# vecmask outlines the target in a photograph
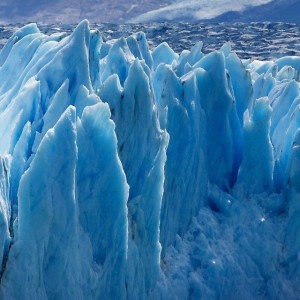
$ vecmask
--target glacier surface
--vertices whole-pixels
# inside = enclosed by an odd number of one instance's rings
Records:
[[[99,31],[91,30],[87,21],[82,21],[70,36],[62,33],[48,35],[41,33],[35,24],[26,25],[14,33],[0,52],[0,252],[1,266],[0,299],[297,299],[300,293],[300,93],[299,88],[300,57],[283,57],[274,61],[240,60],[227,43],[219,51],[203,54],[201,41],[178,55],[164,42],[150,52],[144,32],[140,32],[128,37],[105,42]]]

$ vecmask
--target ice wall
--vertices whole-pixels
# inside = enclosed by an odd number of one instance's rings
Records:
[[[227,43],[218,51],[207,54],[201,52],[202,44],[198,43],[190,50],[177,54],[165,43],[150,51],[144,33],[104,43],[99,32],[90,30],[88,22],[83,20],[69,37],[63,34],[45,35],[33,24],[23,27],[12,36],[0,53],[0,248],[1,273],[0,297],[4,299],[201,299],[298,299],[300,274],[299,169],[299,59],[286,57],[273,62],[241,61]]]

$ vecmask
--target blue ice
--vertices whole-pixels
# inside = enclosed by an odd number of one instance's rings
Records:
[[[227,43],[219,51],[203,54],[201,41],[191,49],[176,54],[166,42],[150,50],[145,34],[140,32],[129,37],[105,42],[100,32],[91,30],[87,21],[82,21],[72,34],[47,35],[42,33],[35,24],[29,24],[15,32],[0,52],[0,298],[5,299],[286,299],[297,299],[299,294],[300,262],[300,151],[300,129],[299,58],[285,57],[270,62],[242,61]]]

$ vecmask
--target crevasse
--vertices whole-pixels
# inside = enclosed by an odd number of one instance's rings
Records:
[[[299,57],[285,57],[275,61],[264,62],[240,60],[227,43],[220,50],[205,55],[201,52],[202,44],[198,42],[191,50],[176,54],[165,42],[150,52],[145,35],[141,32],[127,38],[104,42],[99,32],[90,29],[87,21],[82,21],[69,37],[63,34],[45,35],[33,24],[21,28],[10,38],[0,53],[0,250],[1,270],[0,299],[298,299],[300,277],[300,138],[300,110],[299,81],[300,61]]]

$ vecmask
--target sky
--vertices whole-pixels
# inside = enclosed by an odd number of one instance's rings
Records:
[[[105,22],[114,23],[148,22],[159,21],[173,21],[192,22],[203,21],[207,22],[212,21],[221,21],[232,22],[241,21],[245,22],[268,21],[299,23],[300,0],[160,0],[63,0],[0,0],[0,24],[23,22],[58,23],[77,23],[85,18],[92,22],[101,23]]]

